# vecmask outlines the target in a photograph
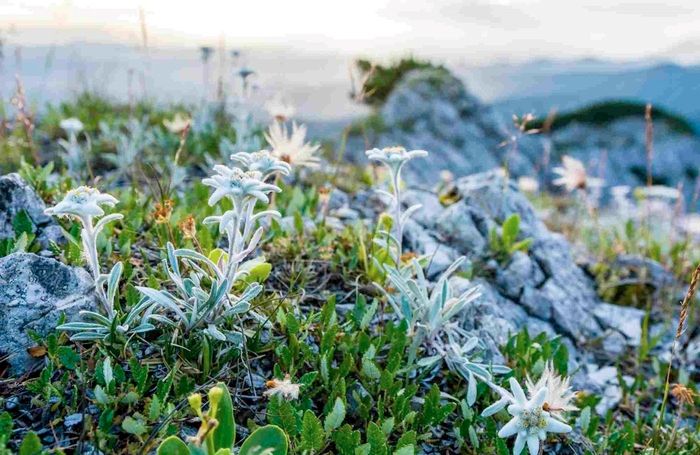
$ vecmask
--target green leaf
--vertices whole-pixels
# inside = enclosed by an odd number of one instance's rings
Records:
[[[393,452],[393,455],[414,455],[415,451],[414,447],[413,445],[409,445],[401,448]]]
[[[279,397],[274,397],[268,404],[267,412],[268,420],[271,423],[280,426],[285,432],[291,436],[297,435],[301,424],[301,419],[291,404],[287,401]]]
[[[345,418],[346,413],[345,406],[341,398],[337,397],[333,407],[329,414],[326,417],[324,423],[324,430],[329,433],[339,427],[342,423]]]
[[[24,437],[20,446],[18,454],[21,455],[37,455],[43,453],[43,448],[40,440],[36,433],[30,430]]]
[[[316,417],[312,411],[308,410],[304,413],[302,424],[301,445],[302,448],[310,451],[317,452],[323,447],[325,438],[323,430],[320,420]]]
[[[265,454],[286,455],[288,448],[288,438],[282,429],[274,425],[269,425],[256,429],[243,443],[237,455],[261,455]]]
[[[149,408],[149,412],[148,417],[150,421],[154,421],[160,416],[161,408],[161,403],[158,397],[157,396],[153,396]]]
[[[186,444],[182,440],[176,436],[170,436],[164,440],[159,446],[157,450],[157,455],[190,455],[190,451]]]
[[[67,346],[60,346],[57,350],[59,360],[61,364],[70,370],[74,370],[80,361],[80,357],[71,347]]]
[[[5,411],[0,416],[0,441],[4,440],[8,441],[13,428],[13,421],[11,415]]]
[[[112,426],[114,414],[114,410],[110,409],[105,409],[101,414],[99,418],[98,426],[100,430],[106,433],[110,431]]]
[[[351,426],[346,424],[333,434],[333,440],[340,455],[354,455],[356,446],[357,448],[360,444],[361,436],[359,431],[353,430]]]
[[[132,434],[136,436],[141,436],[147,431],[146,427],[142,421],[135,419],[131,416],[127,416],[123,421],[121,426],[124,431],[128,433]]]
[[[12,223],[16,238],[23,234],[27,234],[28,235],[34,233],[34,227],[33,223],[26,211],[27,210],[21,209],[15,216]]]
[[[396,445],[396,449],[406,446],[415,446],[417,443],[417,433],[412,430],[401,435]]]
[[[503,243],[506,248],[510,249],[510,246],[514,244],[519,234],[520,228],[520,218],[517,214],[513,214],[505,220],[502,226],[502,235]]]
[[[111,364],[111,359],[108,357],[104,359],[102,367],[102,372],[104,380],[105,385],[109,388],[110,384],[114,378],[113,370]]]
[[[591,408],[588,406],[582,410],[578,419],[582,434],[587,434],[590,423],[591,413]]]
[[[213,436],[215,450],[222,448],[232,448],[234,443],[236,431],[236,425],[234,419],[233,403],[228,388],[224,383],[220,382],[215,386],[223,390],[223,395],[220,401],[217,409],[216,418],[219,424],[214,431]]]
[[[103,386],[97,385],[94,390],[95,400],[96,402],[100,404],[105,405],[109,403],[109,397],[102,387]]]
[[[389,450],[386,436],[381,428],[374,422],[370,422],[367,429],[367,440],[370,445],[370,450],[369,455],[387,455]]]

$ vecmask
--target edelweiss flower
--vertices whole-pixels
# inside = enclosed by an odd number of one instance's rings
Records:
[[[279,122],[283,122],[292,118],[296,111],[294,106],[290,104],[285,102],[280,94],[278,94],[271,99],[265,104],[265,108],[270,116],[274,119]]]
[[[528,375],[526,381],[526,385],[529,393],[532,395],[544,387],[548,390],[545,398],[544,409],[559,418],[563,412],[574,411],[578,410],[577,406],[572,406],[571,402],[575,396],[570,387],[570,378],[559,376],[554,369],[552,363],[548,361],[538,381],[535,384]]]
[[[602,186],[602,180],[588,176],[584,165],[581,161],[566,155],[561,158],[563,166],[554,168],[553,172],[561,176],[553,181],[554,185],[564,186],[566,190],[570,192],[579,189],[585,189],[589,187],[598,187]]]
[[[63,199],[53,207],[48,208],[44,211],[47,215],[64,216],[72,215],[82,219],[104,215],[104,211],[99,205],[106,205],[112,207],[119,201],[109,194],[102,193],[97,189],[85,186],[81,186],[68,192]]]
[[[283,380],[273,379],[266,382],[268,390],[263,393],[266,396],[271,396],[278,395],[287,400],[293,400],[298,399],[301,385],[292,383],[288,374]]]
[[[538,455],[540,447],[540,441],[545,441],[547,432],[558,433],[566,433],[572,430],[570,426],[556,419],[543,409],[548,392],[546,387],[539,389],[528,401],[521,387],[515,379],[511,377],[510,384],[512,394],[502,389],[502,398],[497,403],[501,410],[509,401],[508,411],[513,417],[507,424],[502,427],[497,436],[507,438],[517,434],[513,450],[513,455],[519,455],[527,443],[530,455]],[[493,406],[486,409],[491,411]]]
[[[281,160],[272,155],[268,150],[261,150],[261,151],[249,153],[247,152],[241,152],[233,154],[229,157],[234,161],[240,163],[248,171],[254,171],[262,173],[264,176],[268,176],[274,173],[278,172],[283,175],[288,175],[292,167],[288,163]]]
[[[692,236],[700,236],[700,214],[692,213],[683,216],[679,221],[679,225],[682,230],[688,234]]]
[[[75,118],[66,118],[68,119],[61,120],[59,124],[64,131],[69,134],[76,135],[82,131],[83,131],[84,127],[83,123],[79,119]]]
[[[202,180],[205,185],[215,188],[214,192],[210,197],[208,201],[209,205],[213,206],[224,197],[229,197],[237,207],[247,198],[255,198],[265,203],[269,203],[268,193],[282,191],[277,186],[265,183],[261,181],[262,175],[260,172],[251,171],[245,172],[238,168],[231,168],[221,165],[216,165],[213,170],[218,174]]]
[[[266,139],[272,148],[272,154],[276,157],[292,165],[296,165],[310,167],[319,167],[319,159],[314,155],[321,146],[317,144],[304,143],[307,130],[306,126],[293,123],[291,134],[289,134],[286,126],[282,123],[276,122],[271,125],[265,135]]]
[[[539,184],[537,180],[531,177],[527,176],[521,176],[518,180],[518,187],[521,192],[528,193],[536,193],[539,189]]]
[[[365,152],[369,159],[378,161],[384,164],[393,171],[395,176],[405,163],[414,158],[428,156],[428,152],[423,150],[417,150],[407,151],[404,147],[397,146],[393,147],[388,147],[381,149],[376,148]]]
[[[186,129],[190,126],[191,120],[189,117],[181,113],[177,113],[172,120],[164,119],[163,123],[166,128],[169,131],[174,134],[180,134]]]

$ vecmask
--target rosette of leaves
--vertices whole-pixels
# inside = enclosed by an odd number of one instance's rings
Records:
[[[488,365],[482,362],[482,354],[485,344],[477,338],[469,335],[460,325],[459,316],[463,309],[481,295],[478,287],[472,287],[459,295],[453,295],[448,279],[461,265],[466,258],[460,257],[443,273],[433,286],[427,279],[418,261],[414,259],[409,267],[402,271],[392,267],[387,267],[387,276],[396,292],[388,292],[380,286],[397,316],[407,322],[408,332],[413,341],[409,349],[409,364],[415,361],[418,367],[428,369],[434,367],[443,360],[450,370],[456,372],[468,381],[468,404],[474,404],[476,397],[476,380],[492,381],[492,374],[503,374],[509,372],[509,368],[499,365]]]

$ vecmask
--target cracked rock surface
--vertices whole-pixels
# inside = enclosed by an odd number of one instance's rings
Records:
[[[84,269],[67,266],[53,259],[27,253],[15,253],[0,259],[0,358],[7,357],[12,375],[21,375],[28,371],[37,362],[26,352],[33,344],[27,332],[30,330],[44,336],[54,330],[61,314],[65,313],[68,320],[75,318],[80,310],[95,310],[96,306],[93,280]]]
[[[24,210],[32,222],[35,233],[39,242],[43,248],[48,248],[51,241],[60,242],[63,238],[58,224],[50,217],[44,214],[45,206],[44,202],[40,199],[31,186],[15,173],[0,176],[0,239],[15,238],[13,222],[19,213]]]
[[[550,231],[537,216],[533,207],[512,181],[508,181],[496,170],[460,178],[454,182],[458,201],[448,206],[443,206],[436,195],[426,191],[414,190],[406,192],[404,201],[407,206],[420,202],[423,206],[405,227],[405,242],[408,249],[432,258],[427,273],[435,279],[457,257],[463,255],[470,260],[474,278],[470,280],[456,276],[450,280],[457,294],[476,284],[481,287],[482,295],[466,308],[462,316],[463,326],[486,343],[495,362],[503,357],[497,348],[524,327],[534,336],[544,331],[551,336],[560,335],[569,350],[571,366],[577,371],[574,381],[580,388],[589,390],[602,387],[599,380],[588,378],[589,371],[598,371],[598,361],[590,351],[591,344],[599,344],[608,359],[617,357],[629,347],[637,346],[640,342],[643,311],[633,308],[605,303],[598,296],[593,279],[575,262],[569,242],[561,235]],[[514,213],[520,217],[520,240],[529,238],[533,241],[527,252],[517,252],[501,262],[494,258],[489,247],[489,234],[492,229],[499,231],[504,221]],[[598,410],[603,411],[616,404],[617,384],[606,384],[610,398]],[[351,204],[364,204],[372,197],[360,193]]]

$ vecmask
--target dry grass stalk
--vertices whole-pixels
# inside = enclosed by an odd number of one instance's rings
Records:
[[[689,288],[681,304],[681,308],[680,312],[679,321],[674,342],[677,343],[684,331],[688,316],[691,303],[697,290],[697,287],[700,282],[700,263],[696,268],[692,276]]]
[[[664,415],[670,387],[671,372],[676,351],[676,348],[685,329],[690,307],[700,282],[700,264],[698,264],[693,273],[687,293],[681,303],[681,308],[679,317],[679,321],[673,343],[671,347],[671,356],[667,371],[664,389],[664,393],[659,415],[654,433],[654,439],[656,439]]]
[[[645,112],[645,138],[647,173],[647,186],[652,186],[653,182],[652,172],[653,150],[653,131],[652,110],[652,106],[650,103],[646,105]]]

